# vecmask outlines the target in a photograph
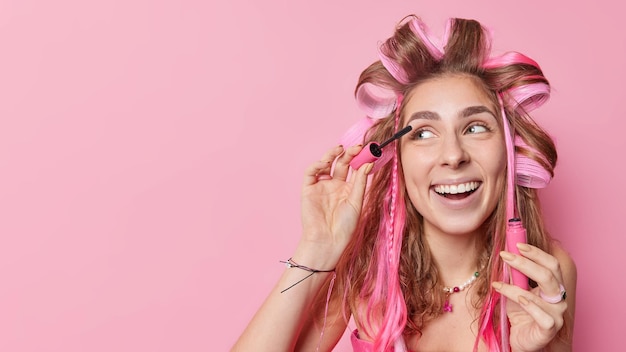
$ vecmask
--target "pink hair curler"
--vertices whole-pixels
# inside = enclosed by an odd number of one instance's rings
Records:
[[[418,36],[431,55],[437,60],[441,60],[444,55],[443,51],[443,47],[442,43],[436,40],[431,35],[428,27],[422,20],[418,18],[414,18],[409,24],[410,28],[416,36]]]
[[[552,178],[552,174],[539,162],[520,153],[516,153],[515,158],[516,183],[521,186],[538,189],[539,188],[545,188],[550,182]],[[533,148],[526,144],[520,136],[516,135],[514,141],[515,145],[530,151],[535,155],[542,159],[546,164],[548,163],[543,155]]]
[[[392,137],[381,144],[380,145],[375,142],[370,142],[360,151],[358,155],[354,157],[350,163],[351,167],[356,170],[363,164],[373,162],[379,159],[383,154],[383,148],[390,143],[401,137],[410,131],[413,128],[409,125],[404,128],[396,133]]]
[[[361,85],[356,92],[356,102],[358,107],[365,112],[367,116],[376,119],[384,118],[390,115],[395,109],[398,100],[397,95],[393,90],[386,88],[368,82]]]

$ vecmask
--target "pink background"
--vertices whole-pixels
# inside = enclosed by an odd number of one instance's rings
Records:
[[[552,98],[535,116],[557,139],[560,155],[556,179],[542,194],[549,229],[563,242],[578,263],[579,279],[575,345],[577,351],[608,351],[624,343],[619,330],[625,310],[624,233],[617,224],[624,216],[626,192],[622,175],[626,136],[624,89],[626,54],[622,11],[618,1],[339,1],[255,1],[127,0],[86,1],[3,0],[0,5],[0,351],[228,351],[283,269],[278,260],[289,258],[299,236],[299,193],[302,170],[336,142],[344,130],[361,116],[351,97],[358,73],[375,59],[377,43],[390,35],[395,23],[408,13],[419,13],[436,33],[441,33],[446,17],[474,17],[494,28],[496,51],[519,50],[538,60],[554,87]],[[336,350],[346,350],[345,340]]]

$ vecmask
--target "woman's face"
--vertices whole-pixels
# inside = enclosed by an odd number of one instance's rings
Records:
[[[453,235],[473,233],[478,230],[493,212],[506,183],[506,152],[502,130],[498,121],[498,115],[490,99],[477,83],[476,78],[465,75],[446,75],[426,81],[417,86],[408,94],[403,117],[403,126],[410,124],[413,130],[401,140],[401,160],[408,194],[413,205],[424,218],[424,230],[427,235],[441,233]]]

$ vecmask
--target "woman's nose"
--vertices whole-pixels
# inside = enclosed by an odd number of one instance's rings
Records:
[[[469,155],[467,152],[458,136],[450,136],[452,137],[445,138],[442,145],[441,156],[441,165],[449,167],[455,169],[468,162],[469,160]]]

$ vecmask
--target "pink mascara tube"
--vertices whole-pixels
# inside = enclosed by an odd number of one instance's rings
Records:
[[[521,219],[517,218],[513,218],[508,221],[506,233],[506,245],[508,251],[517,255],[521,255],[516,245],[518,243],[527,243],[527,238],[526,229],[522,225]],[[515,268],[509,267],[512,281],[513,284],[528,291],[529,287],[528,279],[525,275]]]
[[[375,142],[371,142],[364,146],[362,150],[354,157],[350,163],[351,167],[356,170],[363,164],[373,162],[377,160],[381,157],[383,153],[382,149],[387,145],[410,131],[413,128],[409,125],[404,128],[396,133],[391,138],[379,145]]]

